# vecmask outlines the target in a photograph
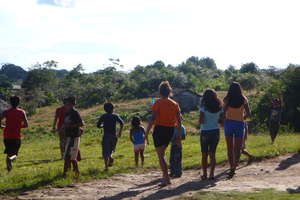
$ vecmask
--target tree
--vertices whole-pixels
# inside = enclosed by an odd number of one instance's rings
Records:
[[[249,63],[243,64],[241,67],[240,72],[243,73],[253,73],[257,74],[259,72],[259,68],[255,63],[251,62]]]

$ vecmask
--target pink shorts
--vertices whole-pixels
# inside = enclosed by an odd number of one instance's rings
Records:
[[[143,152],[145,148],[145,144],[135,144],[134,147],[134,152]]]

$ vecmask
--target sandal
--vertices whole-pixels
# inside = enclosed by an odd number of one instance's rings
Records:
[[[207,175],[202,175],[201,178],[201,180],[207,180]]]
[[[228,175],[227,178],[230,179],[234,177],[235,173],[235,169],[230,169],[230,172],[226,175]]]

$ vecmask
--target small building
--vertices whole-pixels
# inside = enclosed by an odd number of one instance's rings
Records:
[[[0,115],[1,115],[3,111],[9,108],[10,106],[8,103],[1,99],[0,100]]]
[[[196,110],[200,109],[199,108],[202,96],[190,90],[178,88],[174,88],[173,91],[173,95],[171,98],[175,100],[180,106],[182,112],[188,112]],[[149,96],[155,98],[159,98],[159,92],[156,92]]]

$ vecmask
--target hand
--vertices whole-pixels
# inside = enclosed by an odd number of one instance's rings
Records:
[[[118,139],[119,138],[121,137],[121,133],[120,131],[117,135]]]

